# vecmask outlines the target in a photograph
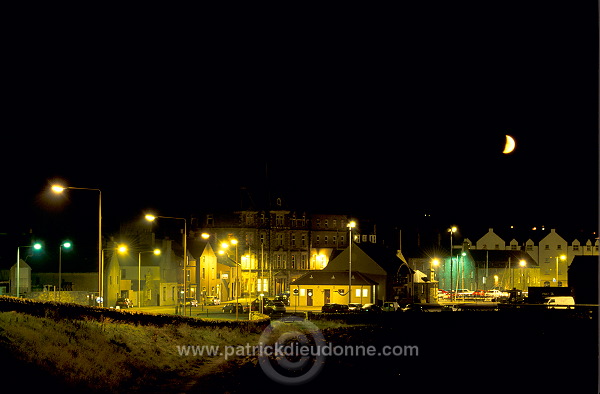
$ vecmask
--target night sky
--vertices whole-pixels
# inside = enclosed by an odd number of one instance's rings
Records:
[[[58,238],[73,238],[78,255],[95,263],[97,193],[71,190],[62,200],[47,194],[50,181],[61,178],[66,185],[102,189],[104,225],[107,233],[151,210],[160,215],[189,217],[210,211],[235,211],[251,197],[257,206],[265,207],[267,198],[282,195],[292,209],[367,217],[400,227],[428,218],[437,224],[510,225],[541,225],[596,229],[598,221],[598,19],[595,2],[527,5],[501,3],[487,5],[401,10],[382,21],[365,16],[333,24],[299,25],[284,35],[282,27],[249,29],[238,35],[224,28],[210,33],[173,31],[156,25],[135,29],[112,25],[78,23],[75,29],[55,24],[51,29],[21,28],[5,48],[2,167],[3,203],[0,209],[0,231],[4,237],[0,269],[13,264],[15,246],[31,228],[35,237],[48,239],[49,249],[58,249]],[[503,154],[506,133],[516,138],[517,148],[511,155]]]

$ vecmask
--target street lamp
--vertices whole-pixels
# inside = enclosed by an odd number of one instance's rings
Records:
[[[59,257],[58,278],[58,288],[59,302],[61,298],[62,282],[61,278],[62,270],[62,250],[63,248],[70,249],[72,245],[71,243],[67,241],[68,242],[63,242],[59,247]]]
[[[452,290],[453,284],[453,233],[457,232],[457,226],[453,226],[447,230],[450,232],[450,285],[450,294],[451,300],[452,302],[454,298],[454,294]]]
[[[236,320],[238,320],[239,287],[239,274],[238,251],[238,239],[233,238],[228,241],[233,245],[235,245],[236,250],[235,251],[235,260],[233,260],[226,254],[225,250],[227,250],[230,245],[226,242],[221,243],[221,249],[218,253],[225,256],[235,264],[235,268],[236,273],[234,281],[232,288],[232,291],[235,295],[235,300]]]
[[[435,268],[438,267],[440,262],[438,258],[434,258],[431,262],[430,265],[431,265],[430,269],[431,273],[431,281],[434,281],[435,279]]]
[[[523,291],[525,290],[524,275],[524,269],[526,265],[526,261],[524,260],[520,260],[519,264],[521,268],[521,290]]]
[[[161,250],[159,249],[153,249],[155,250],[148,251],[144,251],[138,252],[138,291],[137,298],[138,308],[142,307],[141,302],[141,255],[144,253],[152,253],[157,256],[161,254]]]
[[[560,285],[559,278],[559,258],[561,261],[565,261],[567,259],[566,255],[555,256],[556,260],[556,277],[555,279],[557,287],[561,286]]]
[[[42,248],[42,244],[38,242],[39,243],[34,243],[33,245],[19,246],[17,248],[17,256],[16,277],[16,297],[20,297],[20,280],[21,282],[20,273],[20,248],[32,248],[35,250],[41,250]]]
[[[152,222],[158,218],[179,220],[183,220],[184,224],[183,239],[183,294],[182,298],[183,310],[183,315],[185,315],[185,310],[186,288],[186,276],[188,263],[187,246],[187,222],[185,218],[174,217],[162,216],[157,216],[149,214],[145,214],[145,219]],[[191,304],[190,306],[190,316],[191,314]]]
[[[107,250],[116,251],[122,254],[127,252],[128,250],[127,246],[123,244],[119,244],[114,247],[110,248],[105,248],[101,249],[101,260],[104,261],[104,251],[109,251]],[[97,301],[98,306],[103,306],[103,302],[104,302],[103,296],[100,296],[100,292]],[[100,285],[103,292],[103,271],[102,269],[101,281]]]
[[[55,193],[60,194],[66,189],[75,190],[81,190],[98,191],[98,267],[99,279],[98,277],[99,297],[103,300],[103,291],[102,287],[103,281],[102,277],[103,273],[102,248],[102,227],[101,190],[96,188],[65,187],[61,185],[56,184],[51,186],[51,190]]]
[[[351,287],[352,283],[351,278],[352,280],[352,275],[351,271],[352,265],[352,245],[353,241],[352,236],[352,229],[356,227],[356,222],[354,221],[350,221],[347,226],[349,230],[349,279],[348,300],[348,304],[352,303],[351,302],[351,297],[352,289]]]

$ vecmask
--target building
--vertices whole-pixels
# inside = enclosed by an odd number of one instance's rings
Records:
[[[470,249],[485,250],[501,250],[524,251],[538,264],[540,271],[539,286],[552,287],[564,287],[568,286],[567,270],[575,257],[589,255],[598,256],[599,242],[597,235],[592,239],[580,233],[565,235],[569,239],[573,241],[569,242],[554,229],[547,231],[544,227],[519,234],[509,231],[503,236],[497,235],[493,228],[489,228],[488,232],[473,245],[468,238],[464,241]],[[506,239],[511,239],[507,244]]]
[[[140,242],[136,242],[136,247],[130,249],[123,254],[112,251],[108,253],[105,259],[104,277],[103,284],[104,306],[114,306],[118,298],[129,298],[135,306],[147,306],[176,305],[182,294],[183,274],[182,258],[173,252],[172,240],[155,240],[152,233],[153,245]],[[151,252],[155,249],[161,250],[161,254],[157,256]]]
[[[403,262],[398,269],[394,278],[393,286],[394,292],[394,300],[400,304],[421,303],[436,303],[438,299],[438,281],[431,279],[432,275],[428,275],[419,270],[411,268],[408,263]]]
[[[344,271],[328,270],[312,271],[304,274],[291,283],[290,308],[297,306],[311,306],[320,307],[328,303],[346,304],[351,303],[358,303],[363,304],[375,302],[375,296],[377,293],[377,288],[379,284],[360,272],[356,271],[352,271],[350,277],[348,269]],[[350,295],[347,293],[350,288]]]
[[[368,243],[353,243],[352,248],[348,247],[332,259],[322,271],[348,271],[351,262],[351,270],[360,272],[374,282],[378,284],[376,288],[375,301],[377,303],[394,299],[394,288],[393,290],[394,279],[399,267],[403,262],[397,257],[393,251],[380,245]]]
[[[196,299],[203,304],[208,296],[216,297],[220,300],[231,300],[235,298],[235,288],[234,283],[239,270],[236,270],[237,265],[231,259],[226,256],[220,256],[215,252],[215,248],[210,240],[200,237],[189,238],[187,243],[190,256],[188,262],[187,274],[188,292],[188,296]]]
[[[19,282],[19,291],[20,295],[27,295],[31,290],[31,269],[30,265],[23,260],[19,258],[19,266],[18,279],[17,276],[17,264],[15,263],[10,269],[10,294],[17,296],[17,279]]]
[[[228,214],[206,214],[200,219],[194,219],[190,238],[199,239],[203,233],[208,236],[212,245],[220,248],[221,243],[236,240],[236,247],[230,247],[228,254],[235,264],[239,264],[241,296],[248,296],[261,293],[270,296],[289,291],[292,282],[307,272],[324,269],[335,252],[345,249],[349,243],[348,217],[344,215],[328,214],[308,214],[287,209],[280,199],[276,199],[272,210],[243,210]],[[353,232],[357,236],[360,231],[357,227]]]

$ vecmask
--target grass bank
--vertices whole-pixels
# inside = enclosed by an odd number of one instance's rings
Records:
[[[168,381],[171,388],[186,384],[187,381],[217,368],[222,359],[213,355],[197,355],[193,357],[182,357],[178,351],[178,346],[201,345],[222,347],[257,343],[260,334],[229,327],[194,327],[185,323],[161,326],[128,324],[107,319],[100,321],[84,319],[57,319],[30,315],[19,312],[0,312],[0,346],[3,367],[18,364],[20,371],[31,377],[22,383],[23,388],[50,388],[58,381],[66,391],[79,392],[83,390],[102,392],[119,392],[125,390],[147,390]],[[48,379],[47,385],[38,379]]]

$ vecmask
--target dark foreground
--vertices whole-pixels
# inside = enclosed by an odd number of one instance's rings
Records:
[[[560,311],[545,311],[548,313],[482,312],[429,313],[396,316],[376,322],[377,326],[362,326],[324,330],[325,338],[337,345],[356,344],[372,345],[378,349],[388,346],[418,345],[418,355],[406,356],[328,356],[318,376],[308,383],[293,388],[274,382],[265,375],[255,360],[246,360],[241,364],[231,364],[227,370],[200,380],[191,388],[190,392],[256,392],[260,390],[266,392],[304,393],[331,390],[346,392],[443,393],[598,393],[598,329],[596,320],[580,316],[574,317]]]
[[[150,385],[135,388],[144,393],[162,392],[241,393],[250,392],[305,393],[326,391],[360,393],[388,392],[399,393],[582,393],[598,393],[598,329],[596,316],[547,310],[535,313],[518,311],[488,312],[389,313],[378,316],[371,316],[355,326],[323,329],[322,333],[327,343],[338,346],[355,345],[371,346],[379,352],[385,347],[412,346],[412,354],[361,356],[335,355],[326,357],[321,364],[320,374],[303,385],[291,386],[274,382],[262,371],[257,357],[240,357],[220,365],[211,374],[195,378],[185,382],[173,381],[173,376],[160,376]],[[22,388],[19,392],[65,391],[60,378],[24,362],[14,360],[5,352],[0,352],[0,368],[4,384]],[[106,387],[106,392],[117,392],[110,387]],[[0,350],[10,345],[3,343]]]

